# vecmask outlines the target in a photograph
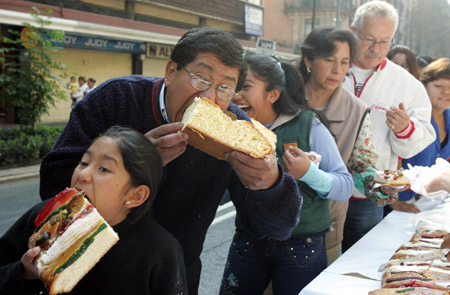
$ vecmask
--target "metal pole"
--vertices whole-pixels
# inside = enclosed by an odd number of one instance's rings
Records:
[[[316,0],[313,0],[313,7],[312,22],[312,26],[311,30],[314,30],[315,24],[315,14],[316,4]]]
[[[340,23],[340,2],[342,1],[338,0],[337,1],[336,17],[336,27],[339,27]]]

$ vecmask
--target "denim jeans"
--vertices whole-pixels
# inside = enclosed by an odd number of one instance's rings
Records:
[[[360,200],[350,200],[348,208],[347,215],[344,227],[344,235],[342,245],[342,252],[344,252],[350,248],[354,244],[383,219],[384,212],[384,208],[377,205],[377,203],[372,201],[368,199],[364,199]]]
[[[258,240],[254,240],[250,238],[244,233],[237,231],[230,247],[219,294],[226,295],[237,294],[254,295],[262,294],[272,279],[273,295],[281,295],[297,294],[323,270],[327,267],[327,262],[325,242],[325,231],[318,233],[290,239],[285,241],[278,241],[270,239]]]

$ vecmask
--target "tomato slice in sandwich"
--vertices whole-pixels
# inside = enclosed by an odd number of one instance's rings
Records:
[[[79,192],[75,189],[70,188],[66,188],[51,199],[39,213],[34,221],[35,226],[37,227],[56,209],[60,207],[69,201],[70,201],[73,196]]]

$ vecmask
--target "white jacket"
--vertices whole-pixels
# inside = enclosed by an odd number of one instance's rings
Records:
[[[73,94],[73,96],[76,100],[77,104],[84,96],[85,91],[88,89],[88,85],[89,84],[85,83],[83,85],[78,87],[77,89],[77,93]]]
[[[406,70],[385,58],[374,73],[367,80],[359,96],[359,97],[371,110],[372,136],[375,149],[379,155],[379,159],[377,165],[377,170],[397,169],[398,157],[409,158],[420,152],[435,140],[436,135],[434,129],[431,124],[431,103],[425,88],[422,83],[415,78]],[[415,131],[407,138],[398,138],[386,124],[386,119],[385,110],[392,106],[398,107],[401,102],[403,103],[411,120],[414,124]],[[343,87],[356,95],[355,90],[356,82],[352,73],[344,79]]]

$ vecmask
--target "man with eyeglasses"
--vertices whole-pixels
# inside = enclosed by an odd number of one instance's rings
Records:
[[[372,137],[375,149],[379,156],[377,170],[397,170],[399,158],[409,158],[417,154],[434,141],[435,133],[431,124],[431,104],[424,86],[408,72],[386,58],[391,43],[398,25],[398,14],[392,5],[383,1],[368,1],[357,9],[350,28],[358,39],[358,47],[349,73],[342,86],[361,99],[371,109]],[[383,218],[383,208],[368,199],[351,197],[344,229],[343,252],[351,246]]]
[[[70,119],[54,148],[42,161],[40,193],[42,199],[48,199],[70,184],[71,172],[92,140],[112,125],[128,126],[141,132],[156,145],[164,163],[164,179],[151,211],[153,217],[167,230],[179,240],[183,248],[189,290],[189,294],[197,294],[201,269],[200,256],[207,230],[212,222],[225,190],[229,189],[231,198],[240,214],[242,222],[251,230],[248,234],[258,239],[266,238],[285,240],[297,224],[302,200],[293,177],[284,172],[274,153],[267,159],[256,159],[239,152],[231,152],[224,162],[187,145],[188,135],[179,131],[184,126],[181,121],[186,108],[198,97],[206,97],[220,106],[222,110],[227,110],[236,114],[239,119],[249,120],[247,114],[230,102],[245,80],[247,68],[244,49],[231,34],[217,28],[201,28],[188,31],[178,42],[174,48],[163,78],[134,75],[116,78],[104,82],[86,96],[72,111]]]

